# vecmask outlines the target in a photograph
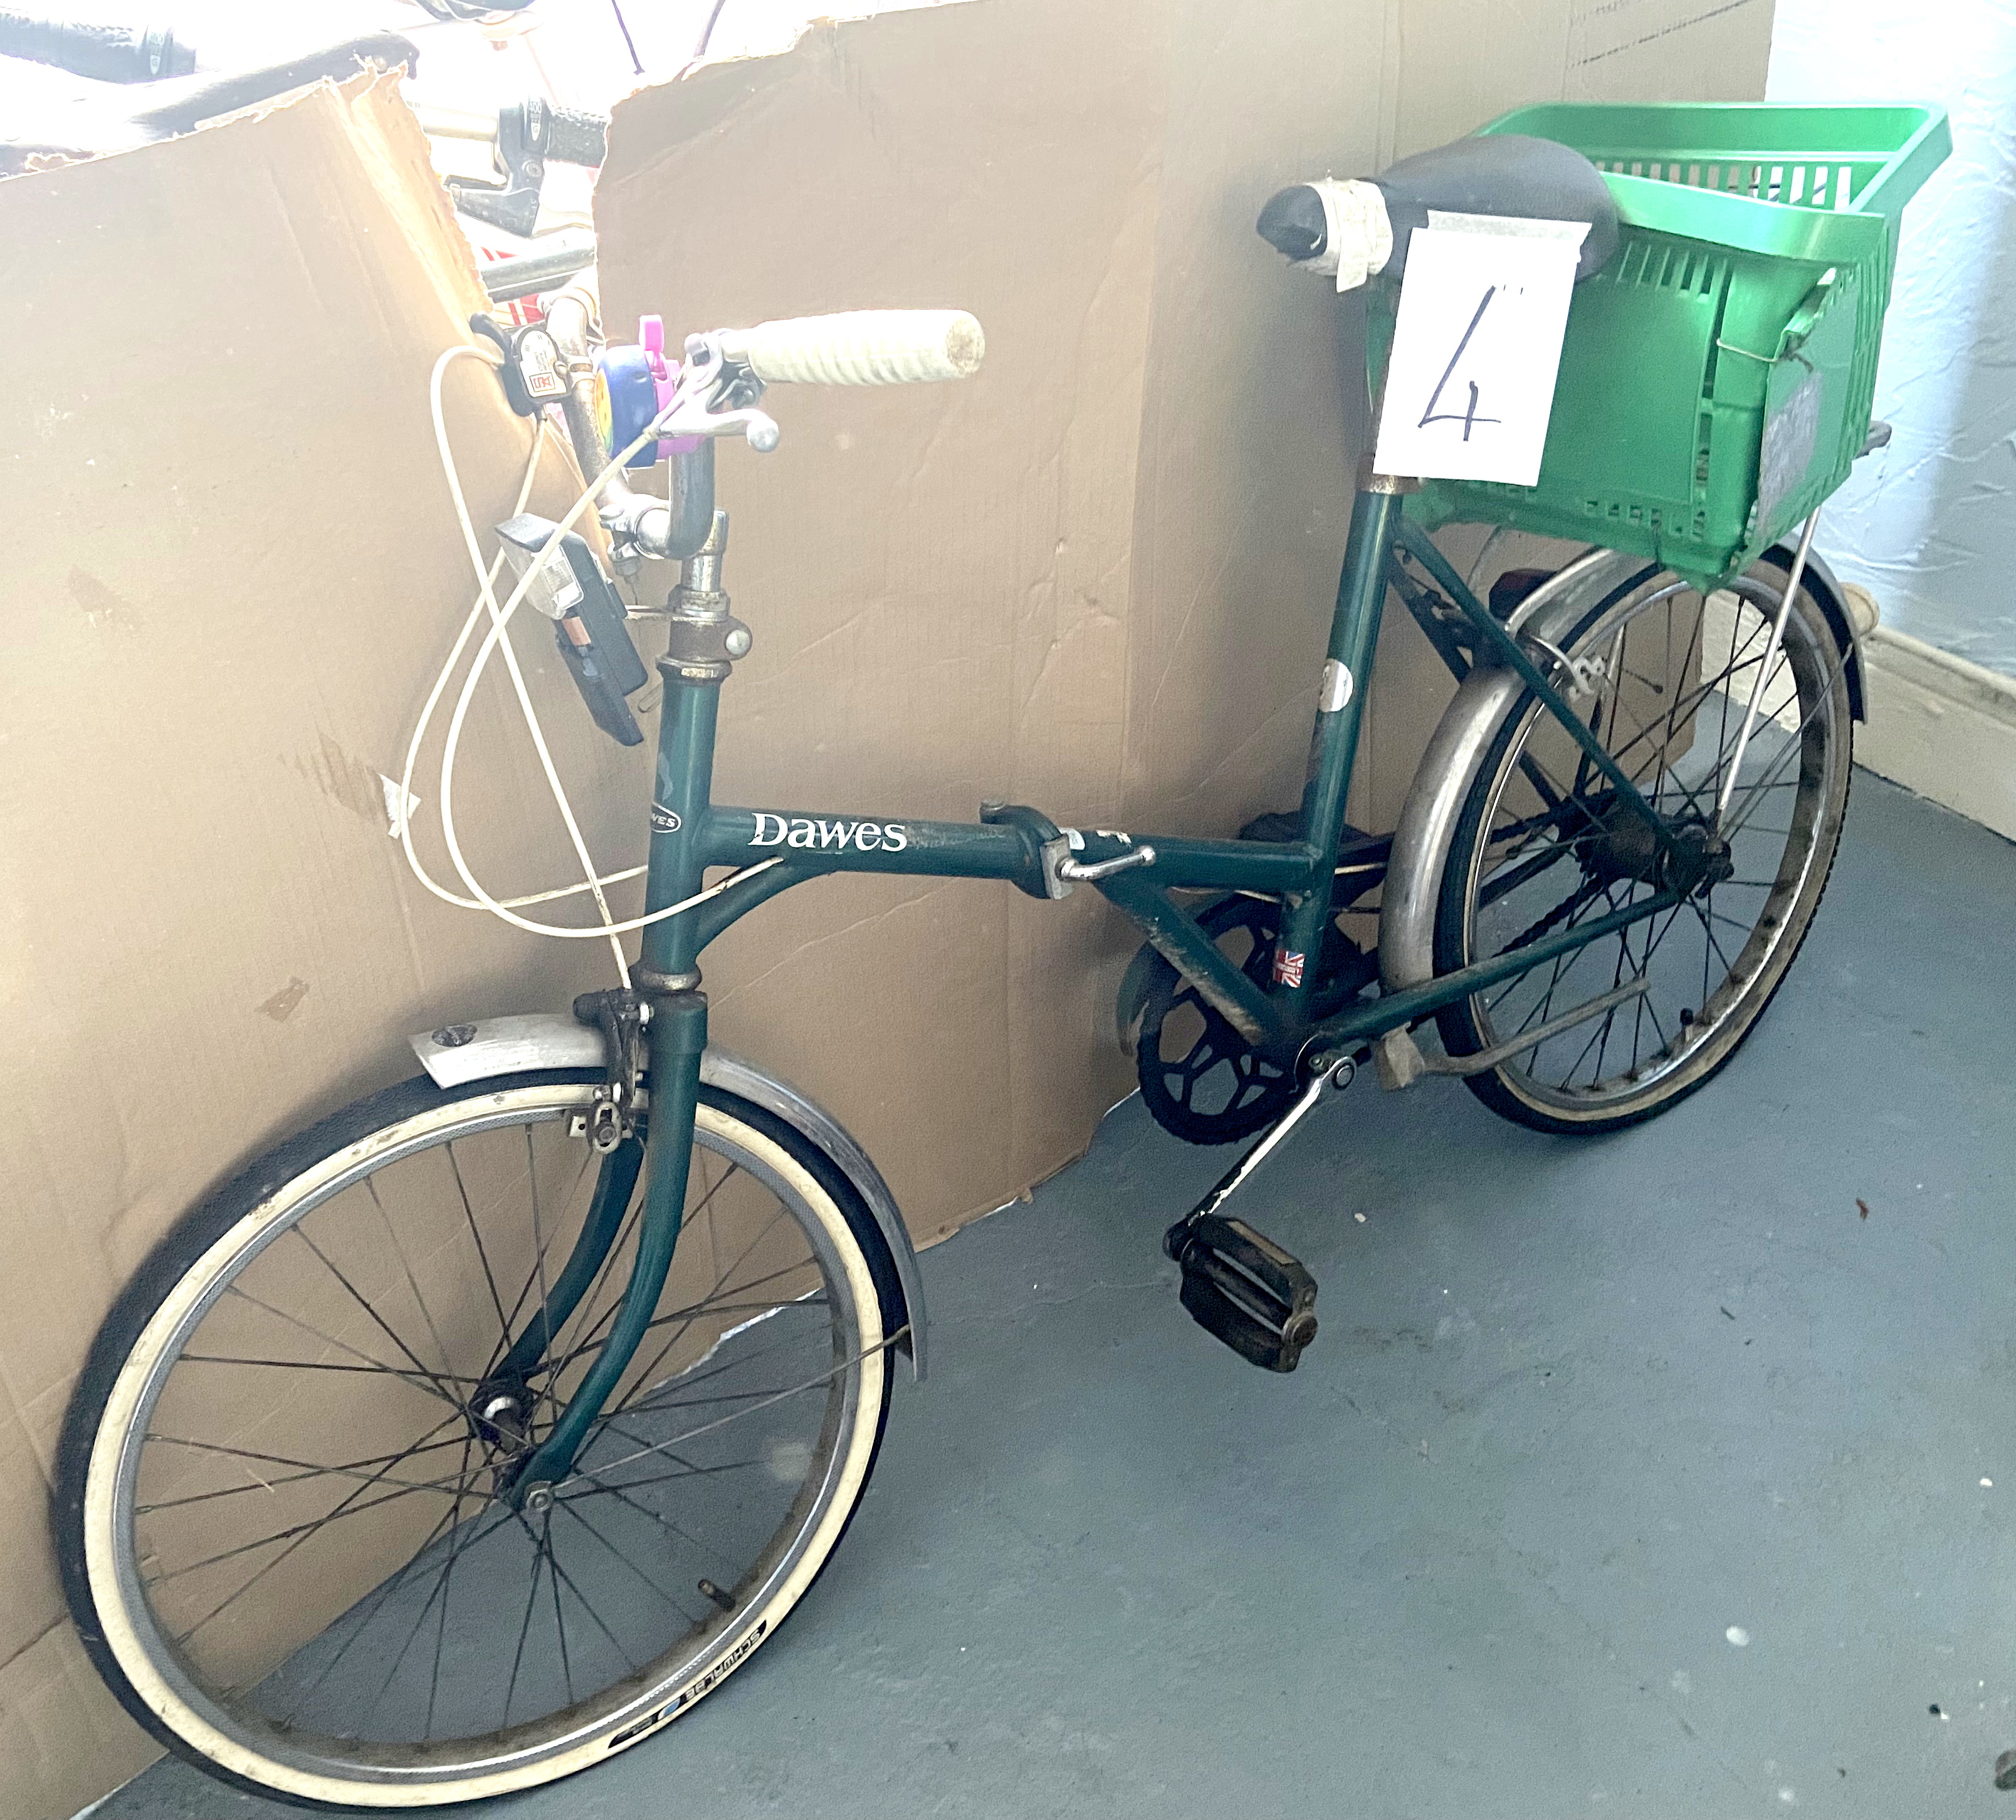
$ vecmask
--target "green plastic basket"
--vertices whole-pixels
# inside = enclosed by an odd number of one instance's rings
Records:
[[[1902,207],[1951,149],[1945,113],[1935,107],[1676,103],[1638,106],[1560,103],[1521,108],[1481,130],[1547,138],[1575,147],[1603,170],[1621,211],[1622,246],[1604,270],[1578,286],[1571,309],[1540,476],[1535,487],[1435,481],[1409,505],[1429,524],[1457,521],[1499,524],[1643,554],[1690,576],[1717,577],[1737,571],[1822,503],[1843,481],[1865,442]],[[1391,319],[1375,311],[1375,359],[1382,363]]]

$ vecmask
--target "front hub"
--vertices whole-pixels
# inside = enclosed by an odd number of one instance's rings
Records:
[[[535,1395],[527,1384],[506,1379],[491,1379],[479,1386],[465,1411],[475,1438],[484,1451],[484,1462],[492,1476],[491,1495],[506,1497],[515,1487],[532,1447],[531,1418]]]

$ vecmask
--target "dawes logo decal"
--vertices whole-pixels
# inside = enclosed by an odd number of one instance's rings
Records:
[[[784,845],[793,848],[837,850],[851,848],[863,852],[880,849],[894,852],[905,850],[909,844],[909,831],[904,824],[787,817],[766,812],[754,813],[755,829],[750,845],[758,848]]]

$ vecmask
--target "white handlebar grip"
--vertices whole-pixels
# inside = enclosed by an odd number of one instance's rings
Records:
[[[979,369],[985,348],[980,323],[967,312],[947,310],[869,310],[769,322],[723,336],[724,349],[766,383],[790,381],[857,385],[943,380],[968,377]]]

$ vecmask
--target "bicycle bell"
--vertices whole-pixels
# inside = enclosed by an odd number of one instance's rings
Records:
[[[671,402],[681,371],[679,363],[664,359],[663,319],[653,314],[639,319],[638,344],[607,345],[598,359],[593,391],[596,423],[605,454],[612,459],[646,429],[654,417]],[[646,468],[675,454],[689,452],[699,447],[698,438],[665,438],[640,448],[625,464],[630,468]]]

